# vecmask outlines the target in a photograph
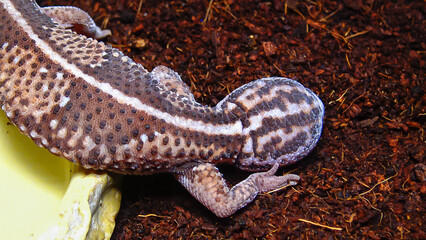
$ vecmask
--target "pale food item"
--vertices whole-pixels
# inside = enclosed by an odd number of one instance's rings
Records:
[[[107,174],[96,174],[92,172],[82,171],[66,160],[52,155],[46,150],[38,147],[27,137],[21,134],[17,128],[10,124],[4,113],[0,111],[0,239],[68,239],[92,239],[109,239],[114,228],[114,219],[120,205],[121,195],[115,184],[116,180]]]

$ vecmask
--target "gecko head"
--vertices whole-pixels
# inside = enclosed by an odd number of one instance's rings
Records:
[[[241,169],[254,171],[268,169],[278,162],[281,166],[293,163],[305,156],[314,148],[320,137],[323,122],[324,112],[324,106],[321,100],[311,91],[296,81],[290,79],[277,77],[272,77],[258,80],[247,84],[235,90],[222,101],[228,103],[223,106],[235,106],[230,110],[239,117],[242,123],[242,144],[240,153],[237,159],[237,164]]]

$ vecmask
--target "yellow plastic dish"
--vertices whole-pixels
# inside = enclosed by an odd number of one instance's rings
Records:
[[[20,133],[18,129],[9,122],[3,111],[0,111],[0,239],[110,239],[114,226],[114,218],[119,209],[121,197],[121,193],[116,186],[115,179],[104,173],[82,170],[64,159],[57,157],[33,143],[29,138]]]

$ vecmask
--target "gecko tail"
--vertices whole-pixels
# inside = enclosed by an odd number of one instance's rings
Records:
[[[314,148],[320,137],[323,123],[324,113],[324,105],[317,95],[305,87],[297,81],[281,77],[270,77],[251,82],[235,90],[219,103],[217,107],[223,107],[225,111],[229,111],[238,116],[242,123],[242,138],[243,142],[237,163],[241,169],[248,170],[263,170],[271,168],[276,163],[283,165],[290,164],[300,159],[305,156]]]

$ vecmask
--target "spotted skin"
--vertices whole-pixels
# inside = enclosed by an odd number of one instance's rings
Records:
[[[227,217],[253,200],[258,193],[296,184],[299,179],[297,175],[274,176],[278,167],[297,161],[312,150],[320,137],[324,112],[324,107],[320,99],[311,91],[294,80],[279,77],[265,78],[244,85],[234,91],[214,107],[204,106],[196,102],[189,88],[173,70],[161,65],[150,72],[112,47],[96,40],[73,32],[64,28],[79,24],[87,35],[98,38],[108,35],[109,31],[99,29],[86,12],[72,7],[57,7],[41,8],[32,0],[0,0],[0,105],[13,124],[40,146],[46,148],[52,153],[66,158],[87,168],[111,171],[126,174],[147,174],[159,172],[170,172],[202,203],[220,217]],[[271,170],[255,174],[230,189],[215,166],[219,163],[236,164],[241,169],[253,171]]]

